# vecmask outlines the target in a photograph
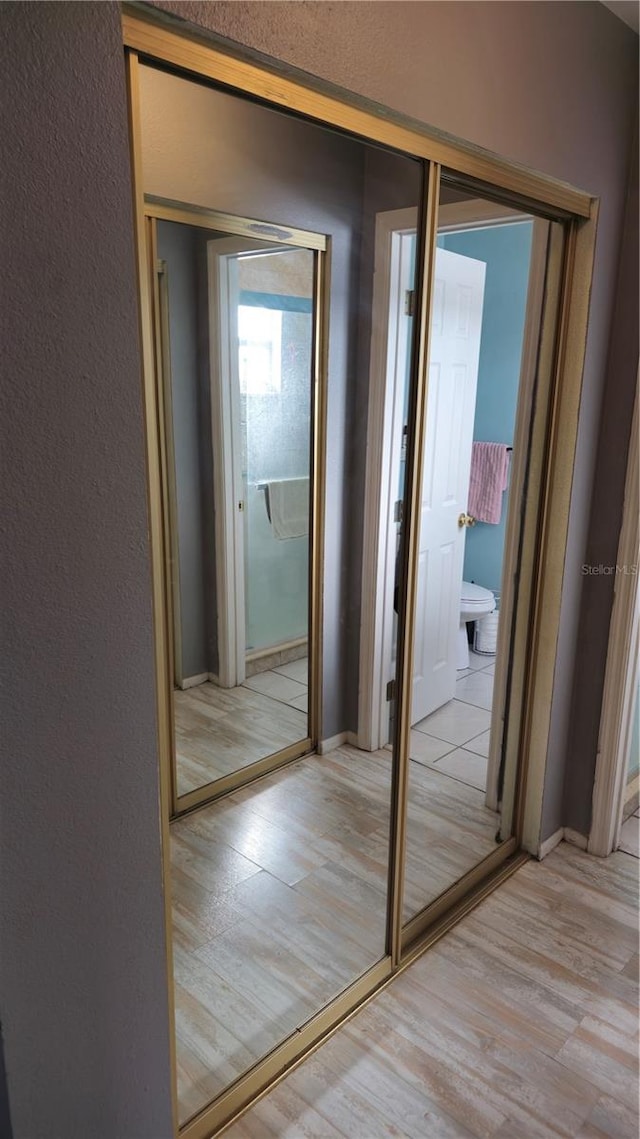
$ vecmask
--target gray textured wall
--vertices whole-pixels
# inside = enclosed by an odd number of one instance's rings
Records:
[[[612,565],[617,562],[617,547],[622,520],[623,492],[626,475],[626,462],[638,368],[638,291],[639,261],[638,256],[640,207],[638,189],[638,136],[636,127],[629,169],[629,183],[625,219],[605,387],[602,403],[600,431],[588,537],[583,562],[590,566]],[[582,591],[579,621],[579,651],[576,657],[566,771],[557,775],[564,778],[562,790],[555,780],[546,789],[547,796],[564,796],[564,823],[580,833],[588,834],[591,823],[591,792],[594,778],[602,696],[615,577],[606,573],[582,576]]]
[[[200,486],[206,481],[201,476],[202,458],[201,427],[211,423],[201,415],[199,390],[200,382],[197,282],[197,229],[162,221],[158,225],[158,257],[166,262],[168,287],[170,351],[178,542],[180,613],[182,660],[182,679],[213,671],[215,666],[209,661],[207,644],[206,583],[207,568],[203,532],[206,524]],[[212,482],[213,472],[208,470],[208,481]],[[208,522],[212,528],[215,520],[212,515]]]
[[[117,8],[107,4],[8,4],[3,6],[0,69],[2,85],[2,344],[3,654],[3,757],[0,880],[0,1007],[13,1129],[16,1139],[162,1139],[170,1135],[168,1024],[163,919],[146,488],[125,92]]]
[[[170,1135],[167,1002],[165,985],[147,525],[125,105],[118,8],[112,3],[3,4],[0,73],[3,90],[3,275],[2,279],[4,583],[4,689],[0,1004],[13,1123],[16,1139],[164,1139]],[[172,7],[215,30],[603,196],[554,719],[553,769],[558,777],[547,802],[546,834],[560,822],[579,606],[599,420],[628,399],[628,369],[611,369],[602,401],[625,193],[628,143],[634,123],[637,38],[596,3],[199,3]],[[601,464],[609,506],[621,500],[620,477],[606,462],[622,445],[614,429],[603,438]],[[571,772],[566,795],[583,803],[590,794],[588,771]],[[614,328],[613,361],[638,306]],[[594,695],[588,674],[573,713],[575,718]],[[603,556],[616,560],[612,535]]]

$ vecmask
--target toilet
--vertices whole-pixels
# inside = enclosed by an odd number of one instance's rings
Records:
[[[463,581],[461,589],[460,608],[460,620],[457,649],[457,670],[469,668],[469,648],[467,634],[467,622],[476,620],[493,612],[496,607],[496,600],[494,595],[490,590],[476,584]]]

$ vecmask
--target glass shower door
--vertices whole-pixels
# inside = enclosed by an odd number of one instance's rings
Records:
[[[311,417],[310,380],[312,358],[313,286],[313,256],[308,250],[288,250],[238,258],[238,377],[240,397],[240,423],[244,516],[245,643],[247,673],[255,675],[288,665],[298,682],[306,682],[308,619],[310,448]],[[306,694],[300,692],[300,706],[306,705]]]

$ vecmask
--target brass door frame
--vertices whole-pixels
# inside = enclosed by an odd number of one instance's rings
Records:
[[[429,188],[421,203],[417,311],[410,397],[414,415],[408,449],[404,553],[401,575],[399,673],[391,828],[387,956],[181,1128],[184,1139],[208,1139],[296,1064],[484,894],[522,862],[524,849],[537,853],[569,517],[569,510],[595,243],[597,201],[583,191],[512,164],[418,123],[313,79],[290,78],[283,66],[237,56],[214,40],[169,30],[170,20],[158,12],[125,7],[122,21],[127,58],[139,283],[149,469],[158,469],[157,421],[153,422],[154,346],[150,324],[149,253],[145,245],[138,82],[139,60],[220,85],[229,90],[423,160]],[[545,379],[540,395],[548,399],[533,436],[530,478],[538,488],[525,517],[522,541],[532,558],[527,589],[520,591],[514,617],[521,641],[513,663],[522,695],[507,745],[518,758],[514,836],[402,929],[401,912],[410,708],[402,678],[412,674],[413,632],[407,621],[415,607],[418,514],[416,510],[426,398],[429,323],[440,168],[447,167],[447,177],[503,203],[562,224],[563,235],[549,255],[557,267],[543,322],[539,364]],[[170,638],[163,599],[162,505],[159,485],[149,485],[157,685],[160,705],[158,750],[165,756],[170,742],[162,704],[166,700]],[[165,765],[161,765],[161,819],[165,876],[167,955],[171,1013],[173,1008],[169,882],[169,807],[171,796]],[[327,346],[327,305],[317,341],[318,368],[325,368]],[[321,614],[321,596],[314,596],[314,610]],[[172,1064],[175,1077],[175,1039],[172,1033]],[[322,501],[313,502],[321,523]],[[178,1127],[174,1079],[174,1124]]]

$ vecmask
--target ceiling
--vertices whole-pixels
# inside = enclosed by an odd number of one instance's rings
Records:
[[[604,5],[637,33],[640,31],[640,4],[635,0],[600,0]]]

